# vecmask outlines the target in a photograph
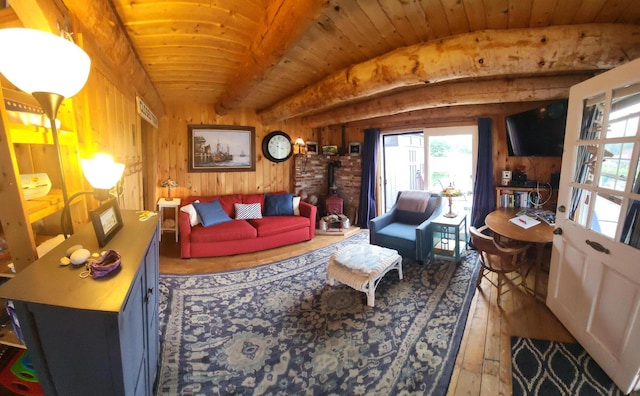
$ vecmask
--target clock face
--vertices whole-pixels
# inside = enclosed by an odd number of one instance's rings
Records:
[[[276,162],[281,162],[286,160],[291,157],[293,151],[290,137],[285,133],[281,131],[275,131],[270,133],[264,138],[262,146],[264,155],[271,161]]]

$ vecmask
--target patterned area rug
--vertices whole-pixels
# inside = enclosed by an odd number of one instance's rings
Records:
[[[438,395],[446,393],[464,329],[478,271],[478,261],[475,252],[468,253],[461,264],[437,260],[425,266],[405,259],[403,266],[404,279],[400,281],[395,270],[386,275],[376,290],[375,309],[366,306],[366,295],[343,285],[327,286],[326,270],[329,256],[346,243],[368,243],[368,233],[363,232],[330,246],[296,257],[257,268],[224,273],[192,276],[162,275],[160,281],[161,364],[158,393],[170,395],[267,394],[322,394],[380,395],[407,392]]]
[[[567,343],[516,337],[512,337],[511,341],[512,361],[512,375],[513,395],[620,395],[624,394],[578,343]]]

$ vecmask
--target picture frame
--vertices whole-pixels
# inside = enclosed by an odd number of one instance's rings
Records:
[[[318,154],[318,143],[314,141],[307,141],[306,144],[306,153],[309,154]]]
[[[221,125],[188,125],[188,172],[254,172],[256,163],[255,140],[255,127],[249,126]]]
[[[338,147],[335,145],[328,145],[322,147],[323,152],[322,150],[323,155],[327,155],[332,156],[338,155]]]
[[[91,211],[90,215],[93,226],[98,242],[100,248],[104,247],[117,233],[123,226],[122,216],[116,199],[110,199],[95,210]]]
[[[361,143],[357,142],[353,142],[349,143],[349,155],[353,156],[357,156],[361,155]]]

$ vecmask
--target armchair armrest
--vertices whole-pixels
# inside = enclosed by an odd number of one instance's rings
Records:
[[[373,219],[369,220],[370,238],[370,243],[376,243],[376,238],[377,232],[388,225],[393,222],[395,216],[393,210],[390,211]]]

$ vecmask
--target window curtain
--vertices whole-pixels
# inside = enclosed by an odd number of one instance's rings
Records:
[[[495,202],[495,188],[493,174],[492,135],[492,118],[480,118],[478,121],[478,151],[476,173],[474,188],[473,203],[471,213],[471,220],[470,225],[479,228],[485,224],[485,218],[488,214],[496,209]]]
[[[373,128],[364,130],[364,141],[362,151],[362,179],[358,212],[358,224],[361,228],[368,229],[369,220],[376,216],[376,207],[375,192],[376,174],[380,135],[380,129]]]

